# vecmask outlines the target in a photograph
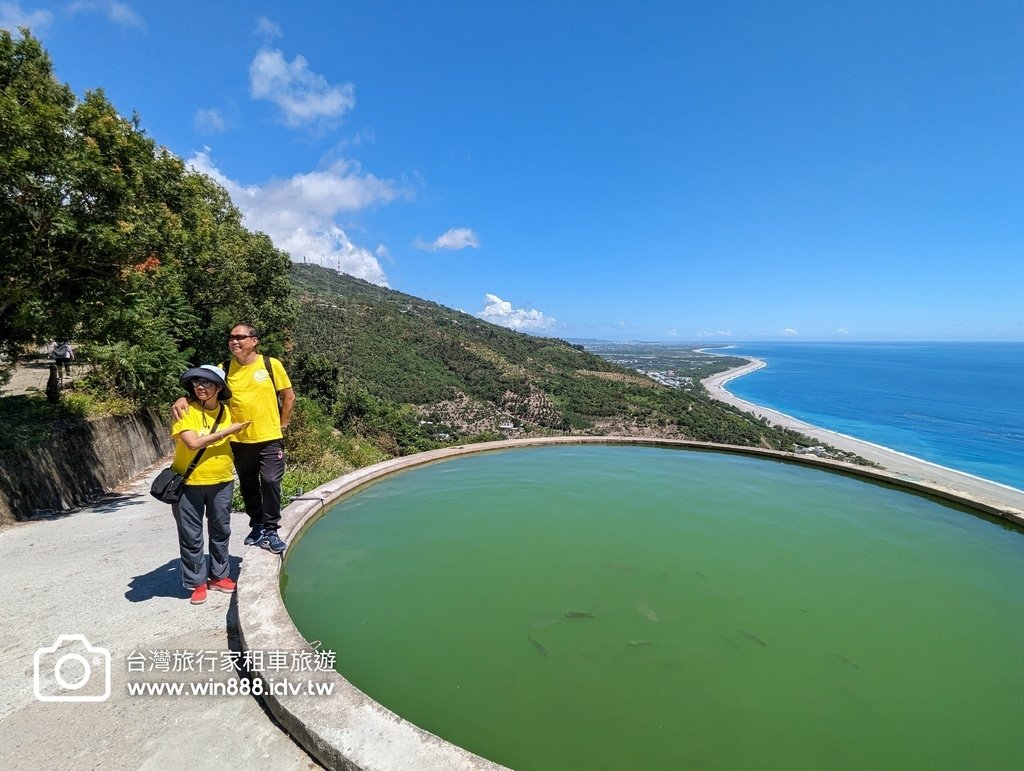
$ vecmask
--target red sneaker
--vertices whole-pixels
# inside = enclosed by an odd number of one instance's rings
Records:
[[[236,583],[229,577],[209,581],[209,589],[226,593],[233,593],[236,588]]]
[[[194,605],[202,604],[207,601],[207,588],[205,584],[197,586],[193,589],[190,602]]]

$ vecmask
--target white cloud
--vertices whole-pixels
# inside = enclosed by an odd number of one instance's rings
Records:
[[[678,337],[679,335],[678,330],[673,328],[665,332],[665,335],[669,337]]]
[[[478,248],[480,244],[479,238],[475,232],[468,228],[452,228],[447,231],[430,243],[426,243],[421,239],[417,238],[414,243],[415,247],[422,250],[435,252],[441,250],[460,250],[466,248]]]
[[[844,328],[841,328],[837,330],[838,335],[839,334],[845,336],[849,335],[849,334],[848,330]]]
[[[339,211],[354,212],[382,203],[388,203],[407,194],[392,182],[363,172],[358,162],[341,159],[334,162],[325,170],[294,175],[291,179],[275,183],[267,188],[268,199],[274,206],[284,209],[294,206],[322,216],[332,216]]]
[[[70,4],[66,9],[72,14],[83,12],[99,12],[105,14],[109,20],[121,26],[128,27],[141,27],[145,25],[141,16],[127,4],[113,0],[79,0]]]
[[[31,28],[35,33],[51,24],[54,15],[48,10],[25,11],[19,1],[9,2],[0,2],[0,28],[5,29],[16,35],[19,28],[24,27]]]
[[[256,33],[267,38],[282,37],[282,32],[280,26],[266,17],[260,17],[257,22]]]
[[[364,127],[354,135],[346,137],[339,141],[337,148],[342,149],[354,146],[358,147],[367,144],[372,144],[375,140],[375,134],[372,129]]]
[[[197,109],[194,119],[194,124],[197,130],[204,133],[220,133],[226,130],[227,126],[225,119],[217,109]]]
[[[554,326],[556,319],[547,316],[539,310],[522,308],[514,309],[510,303],[493,294],[485,294],[485,307],[476,315],[484,320],[492,323],[519,331],[544,331]]]
[[[342,160],[321,171],[299,174],[285,180],[272,180],[262,185],[244,185],[228,178],[215,165],[207,148],[187,161],[190,167],[211,177],[227,190],[236,206],[242,211],[247,226],[266,233],[277,247],[287,251],[296,262],[306,259],[383,286],[388,286],[387,278],[376,257],[387,253],[377,246],[377,256],[368,249],[355,244],[335,221],[335,216],[342,212],[353,212],[409,195],[392,182],[363,173],[357,163]]]
[[[732,336],[732,332],[728,330],[719,330],[715,331],[706,331],[698,332],[697,336],[702,338],[709,337],[727,337]]]
[[[124,26],[143,26],[143,19],[131,7],[126,4],[117,2],[111,2],[106,4],[107,15],[111,20]]]
[[[355,106],[354,87],[352,83],[332,85],[322,76],[310,70],[306,59],[300,55],[288,63],[280,50],[265,48],[259,51],[250,66],[250,95],[255,99],[264,99],[275,103],[282,111],[285,124],[292,128],[340,117]]]
[[[795,336],[799,334],[797,330],[790,328],[785,328],[781,333],[788,336]]]

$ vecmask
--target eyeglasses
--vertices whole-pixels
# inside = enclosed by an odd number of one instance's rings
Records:
[[[240,341],[249,338],[254,338],[257,336],[249,334],[243,335],[235,334],[231,334],[227,336],[227,341]]]
[[[215,387],[219,385],[219,384],[211,380],[195,378],[191,382],[194,387],[202,388],[207,390]]]

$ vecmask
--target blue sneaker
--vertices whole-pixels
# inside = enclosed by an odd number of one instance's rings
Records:
[[[258,543],[262,539],[264,531],[260,525],[252,528],[250,532],[244,540],[244,545],[253,545]]]
[[[284,552],[287,547],[284,541],[280,539],[276,530],[264,530],[258,544],[262,548],[277,554]]]

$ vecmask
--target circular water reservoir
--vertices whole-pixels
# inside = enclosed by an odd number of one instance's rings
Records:
[[[626,446],[554,446],[483,453],[408,470],[367,487],[344,499],[292,544],[283,569],[282,590],[287,608],[303,636],[337,652],[337,669],[365,693],[414,723],[489,759],[519,769],[720,769],[1012,768],[1024,761],[1024,600],[1024,540],[1018,530],[925,497],[810,467],[723,453]]]

